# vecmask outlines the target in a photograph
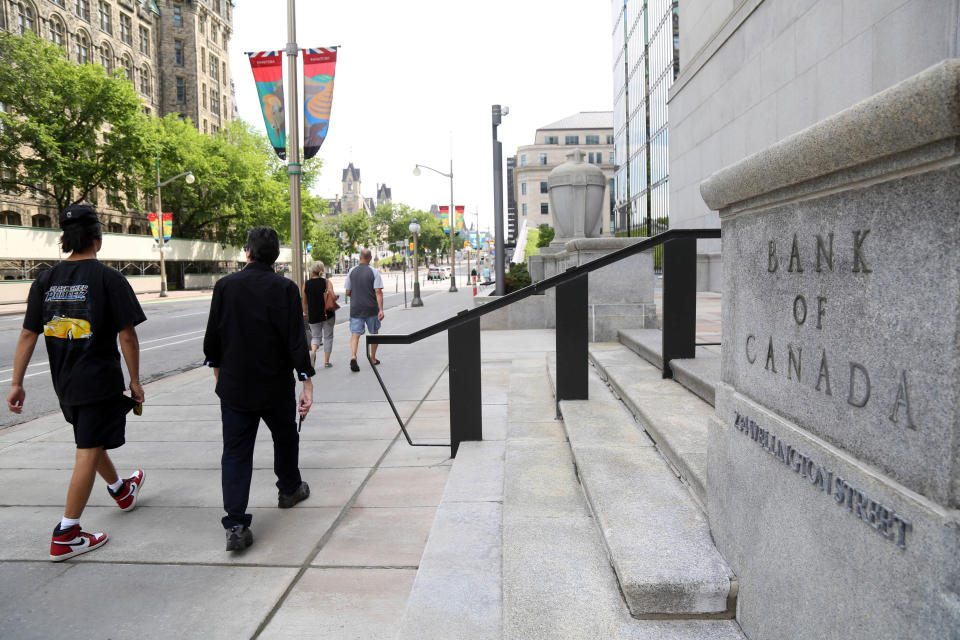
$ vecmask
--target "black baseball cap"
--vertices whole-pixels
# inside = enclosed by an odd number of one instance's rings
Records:
[[[59,223],[61,227],[68,224],[81,223],[90,224],[99,223],[96,210],[92,207],[88,205],[72,205],[60,213],[59,219]]]

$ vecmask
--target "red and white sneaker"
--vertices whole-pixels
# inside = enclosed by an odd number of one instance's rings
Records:
[[[135,508],[138,498],[139,492],[144,484],[145,476],[143,469],[138,469],[134,474],[123,480],[123,484],[116,494],[110,492],[111,496],[115,499],[119,507],[124,511],[129,511]]]
[[[107,534],[100,532],[91,534],[81,530],[79,523],[65,530],[61,530],[59,523],[53,532],[50,554],[51,561],[59,562],[95,549],[106,543],[108,539]]]

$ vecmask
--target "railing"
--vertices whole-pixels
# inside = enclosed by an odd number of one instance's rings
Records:
[[[662,344],[663,378],[672,378],[670,360],[695,357],[696,301],[696,240],[721,238],[720,229],[672,229],[558,274],[412,333],[368,335],[366,339],[366,353],[371,366],[407,441],[412,446],[447,446],[447,444],[420,444],[412,441],[378,370],[374,365],[369,351],[372,344],[408,345],[447,330],[450,398],[450,437],[451,457],[455,457],[460,443],[464,441],[482,440],[480,326],[482,316],[551,288],[557,288],[556,305],[556,401],[588,399],[588,274],[633,255],[663,246],[663,301]]]

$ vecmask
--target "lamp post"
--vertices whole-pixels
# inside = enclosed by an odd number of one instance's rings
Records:
[[[494,222],[495,238],[494,242],[495,254],[495,272],[496,276],[495,295],[500,296],[505,295],[505,252],[503,228],[503,205],[502,144],[497,138],[497,127],[501,124],[502,116],[509,114],[509,108],[501,105],[492,105],[492,114],[493,158],[494,170]]]
[[[450,237],[451,259],[451,282],[449,292],[457,292],[455,269],[455,263],[456,249],[454,244],[455,226],[455,213],[453,193],[453,173],[452,156],[450,162],[450,173],[445,173],[425,165],[416,164],[412,174],[418,177],[421,173],[420,168],[428,169],[450,179],[450,202],[449,217]]]
[[[413,220],[407,229],[413,234],[414,242],[414,273],[415,277],[413,289],[413,298],[411,303],[411,307],[422,307],[423,303],[420,294],[420,286],[418,278],[418,235],[421,228],[417,221]]]
[[[188,171],[182,172],[164,181],[160,181],[160,173],[159,154],[157,151],[156,156],[156,176],[157,204],[159,220],[159,230],[158,239],[160,256],[161,288],[159,296],[164,297],[168,296],[164,254],[166,248],[163,230],[163,216],[161,188],[182,177],[189,184],[195,183],[195,177],[192,171]]]

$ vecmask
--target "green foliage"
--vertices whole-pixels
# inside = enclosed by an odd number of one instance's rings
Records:
[[[538,238],[536,244],[536,248],[542,248],[548,246],[555,236],[555,229],[546,223],[543,223],[538,226]],[[529,236],[528,238],[528,247],[529,245]]]
[[[337,233],[335,227],[330,224],[316,224],[309,231],[311,235],[303,237],[310,239],[306,240],[313,245],[311,255],[313,259],[322,261],[327,267],[331,268],[335,264],[339,254],[340,249],[337,238]]]
[[[530,285],[532,281],[525,263],[510,263],[509,272],[505,275],[504,282],[506,294],[512,292]]]
[[[345,250],[349,251],[353,251],[357,248],[370,244],[373,230],[371,224],[370,216],[364,211],[358,211],[351,214],[347,213],[337,216],[337,232],[346,234]]]
[[[449,247],[449,237],[443,232],[441,224],[438,220],[428,213],[399,203],[390,203],[394,215],[389,224],[389,231],[386,239],[392,243],[410,238],[412,242],[412,235],[409,230],[410,223],[416,220],[421,228],[419,235],[418,252],[421,259],[425,256],[425,250],[429,249],[435,254]]]
[[[528,229],[524,256],[525,260],[532,255],[536,255],[538,253],[539,229]]]
[[[34,188],[60,210],[74,203],[93,200],[96,187],[124,194],[126,202],[117,198],[110,203],[122,210],[137,209],[138,192],[144,190],[153,155],[148,140],[149,125],[136,91],[120,70],[109,76],[99,64],[75,65],[68,61],[59,46],[30,34],[22,36],[0,31],[0,100],[6,112],[0,111],[0,165],[13,176],[3,182],[3,188],[14,191]]]

